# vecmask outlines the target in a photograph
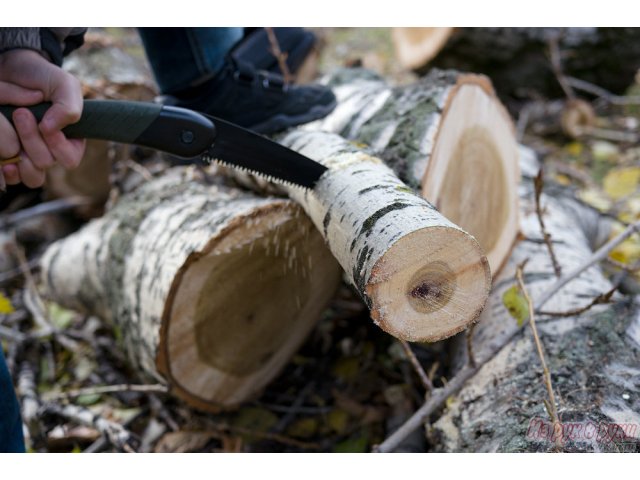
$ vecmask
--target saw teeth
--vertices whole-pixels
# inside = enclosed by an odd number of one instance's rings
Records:
[[[260,178],[272,183],[286,186],[290,188],[298,188],[304,190],[308,190],[308,188],[283,179],[277,178],[267,174],[249,169],[245,167],[229,163],[219,158],[207,157],[202,156],[202,160],[207,163],[210,164],[214,163],[218,165],[240,171]]]

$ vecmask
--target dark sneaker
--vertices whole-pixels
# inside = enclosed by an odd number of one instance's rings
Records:
[[[277,59],[273,54],[268,35],[264,28],[256,28],[247,33],[231,50],[231,55],[236,59],[251,64],[258,70],[265,70],[276,74],[283,75]],[[277,39],[279,48],[286,56],[286,63],[290,73],[295,74],[316,44],[316,36],[310,31],[297,27],[275,27],[271,29]]]
[[[163,103],[193,110],[216,116],[259,133],[269,134],[325,117],[335,108],[336,98],[330,89],[319,85],[287,85],[281,76],[262,71],[257,71],[250,65],[228,57],[227,63],[221,72],[204,84],[174,96],[164,96],[159,100]]]

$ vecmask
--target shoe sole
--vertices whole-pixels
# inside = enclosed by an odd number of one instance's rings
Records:
[[[333,111],[337,105],[337,101],[333,101],[330,105],[316,105],[302,115],[292,116],[281,114],[276,115],[264,122],[248,127],[248,129],[261,134],[270,134],[275,133],[316,120],[323,118]]]

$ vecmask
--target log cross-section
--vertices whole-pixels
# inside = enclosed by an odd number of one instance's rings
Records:
[[[428,202],[416,194],[379,160],[363,152],[351,143],[332,133],[295,131],[279,140],[285,145],[322,163],[329,168],[312,192],[290,188],[289,195],[299,202],[323,234],[331,250],[370,309],[373,320],[383,329],[395,336],[410,341],[437,341],[459,332],[476,319],[483,307],[491,285],[491,277],[487,260],[475,239],[443,216]]]

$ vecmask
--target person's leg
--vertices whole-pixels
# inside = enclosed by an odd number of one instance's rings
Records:
[[[22,424],[19,406],[16,397],[12,381],[4,359],[1,347],[0,350],[0,452],[5,453],[21,453],[25,451],[24,441],[22,429]]]
[[[287,85],[281,76],[258,71],[251,65],[230,54],[232,47],[242,36],[242,30],[212,28],[184,29],[161,28],[153,29],[139,28],[155,76],[163,94],[161,98],[162,103],[190,109],[218,117],[260,133],[270,134],[326,116],[336,106],[336,98],[328,87],[316,85]]]
[[[209,80],[221,70],[225,63],[225,56],[234,44],[243,37],[243,28],[139,28],[138,30],[161,93],[166,94],[174,94]]]

